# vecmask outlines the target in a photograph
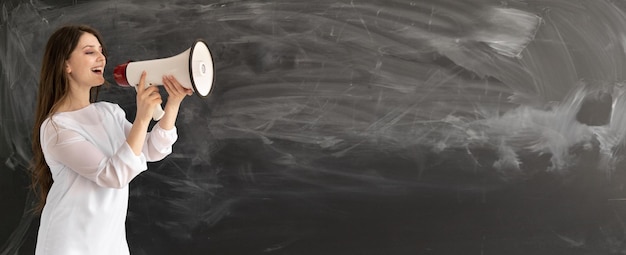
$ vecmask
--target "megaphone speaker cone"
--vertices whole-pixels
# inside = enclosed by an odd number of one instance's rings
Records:
[[[207,45],[204,41],[199,40],[195,42],[191,49],[189,60],[189,72],[191,76],[191,82],[194,90],[198,95],[203,97],[208,95],[211,91],[214,80],[214,69],[212,57],[209,49]]]

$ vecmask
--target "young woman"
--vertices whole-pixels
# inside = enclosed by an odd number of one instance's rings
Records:
[[[144,87],[145,71],[137,88],[137,110],[133,123],[128,122],[122,109],[116,104],[95,101],[98,87],[106,82],[103,76],[106,60],[106,53],[101,37],[97,31],[87,26],[64,26],[55,31],[48,40],[43,58],[33,133],[34,162],[32,176],[33,186],[39,196],[38,212],[42,212],[35,254],[130,254],[126,239],[125,226],[129,192],[128,185],[131,180],[147,168],[146,162],[161,160],[170,153],[177,136],[175,124],[181,102],[192,91],[183,87],[171,76],[163,77],[163,82],[168,95],[163,118],[147,132],[155,105],[162,103],[157,86]]]

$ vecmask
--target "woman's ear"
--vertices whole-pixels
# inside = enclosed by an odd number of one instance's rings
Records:
[[[69,74],[71,73],[71,69],[68,63],[67,62],[66,60],[65,65],[66,73]]]

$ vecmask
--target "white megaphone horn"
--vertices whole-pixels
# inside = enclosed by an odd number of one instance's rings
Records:
[[[146,86],[155,85],[162,85],[162,77],[165,75],[173,75],[180,83],[183,87],[191,89],[198,95],[205,98],[212,90],[214,79],[214,67],[211,53],[206,43],[202,40],[196,40],[194,44],[187,50],[177,55],[168,58],[140,61],[132,61],[116,66],[114,70],[114,78],[117,84],[121,86],[137,86],[140,80],[141,75],[144,70],[148,73],[145,80]],[[156,106],[153,116],[154,121],[160,120],[163,116],[164,112],[160,104]]]

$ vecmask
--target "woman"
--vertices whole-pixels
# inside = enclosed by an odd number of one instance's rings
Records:
[[[129,194],[128,185],[131,180],[147,168],[146,161],[159,161],[171,153],[172,144],[178,139],[175,124],[181,102],[192,91],[183,87],[171,76],[164,77],[163,82],[168,95],[164,117],[147,133],[154,107],[162,102],[156,86],[144,87],[145,71],[137,88],[137,110],[133,124],[126,120],[124,112],[118,105],[106,102],[94,102],[98,87],[106,82],[103,76],[106,59],[106,52],[98,32],[89,26],[66,26],[60,28],[51,35],[46,46],[42,64],[33,136],[34,164],[32,176],[34,187],[40,198],[37,211],[42,213],[35,254],[129,254],[125,231],[125,222]]]

